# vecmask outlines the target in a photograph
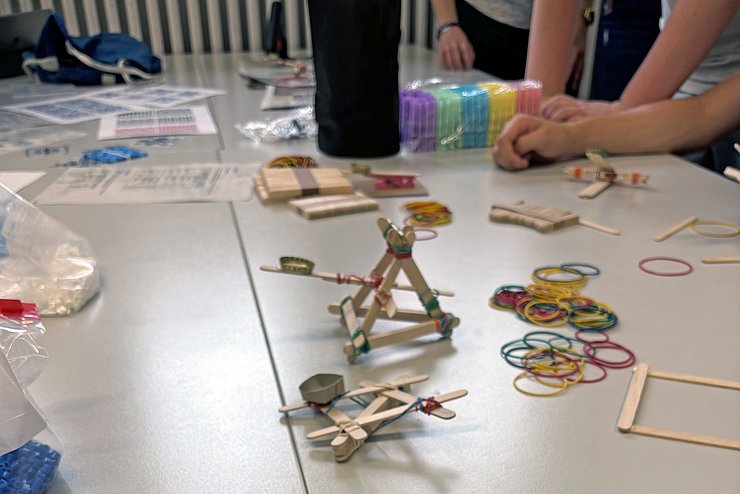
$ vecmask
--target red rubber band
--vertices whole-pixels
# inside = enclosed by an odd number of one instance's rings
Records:
[[[644,272],[652,275],[668,277],[688,275],[693,272],[693,266],[688,262],[678,258],[663,256],[656,256],[652,257],[649,257],[642,259],[637,266]],[[687,269],[683,271],[669,272],[663,272],[651,270],[645,267],[645,264],[656,261],[664,261],[677,263],[687,267]]]
[[[606,342],[591,342],[588,346],[584,345],[584,352],[589,358],[593,362],[608,368],[625,368],[631,366],[636,360],[634,353],[623,346],[612,341]],[[627,356],[626,360],[613,362],[605,360],[595,356],[596,352],[598,348],[619,350],[624,352]]]

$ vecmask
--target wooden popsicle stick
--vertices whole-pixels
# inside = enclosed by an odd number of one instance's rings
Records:
[[[331,441],[331,445],[336,461],[342,462],[347,460],[363,443],[355,441],[344,431],[339,434]],[[375,414],[388,408],[393,401],[389,398],[382,396],[375,399],[358,415],[358,419]],[[379,423],[363,425],[362,427],[368,434],[374,431],[378,427]]]
[[[598,168],[608,170],[613,170],[613,168],[606,159],[605,155],[599,152],[595,151],[586,151],[585,155],[590,162],[594,164]]]
[[[718,257],[716,258],[703,258],[701,263],[708,264],[731,264],[740,263],[740,257]]]
[[[403,405],[360,419],[355,422],[362,426],[392,419],[410,411],[417,411],[417,406],[409,409],[409,405]],[[467,395],[467,390],[459,390],[444,394],[433,397],[434,400],[441,403],[461,398]],[[310,433],[305,437],[310,440],[318,439],[335,433],[339,431],[338,426],[330,426]]]
[[[689,383],[736,390],[740,391],[740,382],[714,378],[710,378],[677,373],[661,371],[653,371],[648,371],[648,376],[660,379]]]
[[[665,240],[671,236],[688,227],[700,219],[696,216],[692,216],[682,221],[660,233],[654,238],[654,242],[660,242]]]
[[[393,317],[389,317],[385,311],[381,309],[378,313],[377,318],[382,319],[403,320],[415,322],[428,321],[429,317],[424,311],[409,309],[398,309]],[[328,308],[329,313],[336,315],[340,314],[339,304],[330,304]],[[355,310],[357,317],[364,317],[369,309],[369,307],[365,306]]]
[[[294,273],[287,271],[283,271],[279,266],[263,265],[259,269],[266,272],[286,274],[298,276],[318,278],[330,282],[336,282],[338,273],[320,272],[315,271],[310,274],[304,274]],[[414,286],[394,283],[392,287],[394,289],[405,291],[416,291]],[[363,281],[367,278],[351,278],[346,281],[347,284],[360,285],[364,285]],[[452,297],[454,296],[454,292],[447,290],[433,290],[440,296]]]
[[[718,438],[691,433],[679,432],[638,425],[634,425],[629,432],[646,436],[654,437],[685,442],[722,448],[740,451],[740,441],[728,439]]]
[[[634,368],[627,394],[624,401],[618,420],[617,427],[622,432],[630,432],[633,427],[635,418],[642,393],[648,374],[648,366],[645,364],[639,364]]]
[[[322,412],[334,421],[338,425],[343,425],[343,430],[354,440],[361,443],[367,439],[368,435],[366,431],[354,420],[349,417],[336,407],[330,409],[327,407],[322,407]]]
[[[388,388],[384,386],[373,385],[348,392],[342,395],[340,399],[348,399],[378,392]],[[387,384],[400,387],[427,381],[430,377],[427,375],[417,375],[419,376],[402,377]],[[311,404],[307,402],[300,403],[284,406],[278,409],[279,412],[286,412],[298,410],[311,407]]]
[[[536,207],[523,204],[508,205],[494,204],[491,209],[504,210],[524,216],[556,224],[570,225],[578,221],[578,217],[569,211],[561,211],[548,208]]]
[[[401,260],[401,266],[403,271],[420,298],[423,304],[428,304],[434,297],[434,296],[415,262],[410,258]],[[437,305],[429,314],[432,318],[441,318],[444,314]]]
[[[437,323],[434,321],[428,321],[395,330],[388,331],[375,335],[368,335],[367,338],[369,344],[372,349],[380,348],[401,343],[407,342],[420,337],[437,333]],[[355,355],[355,349],[349,341],[344,344],[344,353],[349,356]],[[456,326],[457,318],[452,322],[453,328]]]
[[[585,188],[580,192],[579,191],[578,197],[585,199],[592,199],[596,197],[613,184],[611,182],[607,182],[597,181]]]
[[[378,392],[380,394],[389,398],[391,398],[403,403],[411,404],[417,401],[418,397],[417,397],[396,389],[385,389]],[[430,414],[443,419],[449,419],[454,418],[454,412],[444,408],[440,408],[431,411]],[[360,381],[360,386],[368,386],[373,383],[367,381]]]
[[[362,328],[365,333],[369,334],[381,308],[387,313],[390,318],[394,318],[397,308],[391,297],[389,295],[383,304],[379,303],[377,298],[374,298],[364,318]],[[390,289],[396,277],[400,271],[401,265],[399,259],[395,259],[391,262],[386,275],[378,289],[381,294],[385,293],[390,295]]]
[[[579,225],[604,233],[617,236],[621,234],[618,230],[603,226],[596,223],[581,219],[579,219]]]

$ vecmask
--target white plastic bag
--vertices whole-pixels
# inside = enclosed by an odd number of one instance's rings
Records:
[[[48,216],[0,183],[0,299],[19,299],[36,304],[40,315],[65,315],[78,311],[99,289],[99,277],[93,252],[87,240],[67,229],[64,225]]]
[[[18,300],[0,299],[0,350],[6,357],[21,387],[25,389],[40,375],[48,358],[48,353],[37,341],[46,332],[37,310],[34,304],[23,303]]]

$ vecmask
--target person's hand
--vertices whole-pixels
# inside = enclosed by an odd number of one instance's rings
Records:
[[[599,116],[604,116],[619,111],[619,102],[595,101],[585,101],[561,94],[550,98],[542,105],[541,114],[546,119],[558,122],[565,122],[574,121]]]
[[[463,30],[458,26],[454,26],[446,31],[440,36],[438,44],[439,60],[442,67],[447,70],[459,71],[472,69],[475,56],[473,48]]]
[[[513,170],[520,170],[529,166],[531,158],[535,156],[539,158],[552,159],[566,154],[568,141],[568,130],[565,124],[551,122],[538,117],[526,115],[518,115],[508,122],[499,136],[496,145],[492,151],[492,156],[495,163],[504,169]]]

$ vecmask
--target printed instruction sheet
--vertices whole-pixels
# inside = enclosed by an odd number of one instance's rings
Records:
[[[110,166],[68,169],[53,183],[38,195],[33,202],[41,205],[62,204],[111,204],[248,201],[252,196],[252,176],[257,165],[193,164],[194,165],[134,166]]]
[[[100,118],[104,116],[136,110],[141,108],[130,105],[115,103],[111,103],[88,96],[69,97],[37,102],[5,106],[5,110],[21,113],[45,120],[57,124],[72,124]]]
[[[213,89],[192,87],[182,87],[162,85],[160,86],[125,86],[108,89],[89,94],[92,97],[109,102],[151,107],[167,108],[203,99],[212,96],[225,94],[227,92]]]
[[[104,117],[101,120],[98,135],[99,140],[127,138],[180,135],[203,135],[216,134],[218,130],[206,106],[188,108],[158,109],[133,111]]]

